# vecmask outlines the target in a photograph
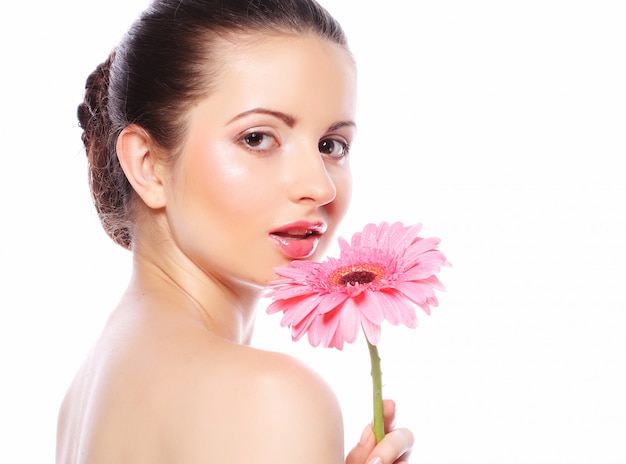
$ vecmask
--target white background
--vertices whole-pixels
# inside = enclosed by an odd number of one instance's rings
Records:
[[[622,166],[626,148],[626,15],[619,0],[433,1],[369,1],[327,0],[323,2],[345,26],[360,68],[359,138],[352,152],[356,187],[352,211],[341,232],[347,237],[370,221],[422,222],[424,235],[441,237],[441,248],[454,265],[439,274],[448,288],[430,318],[420,312],[418,330],[384,326],[381,344],[386,395],[397,399],[401,424],[409,426],[417,436],[413,463],[626,463],[626,245],[626,171]],[[46,2],[39,0],[6,4],[2,10],[0,91],[1,133],[0,195],[2,207],[0,238],[0,462],[53,463],[56,412],[67,385],[123,289],[130,270],[129,254],[106,239],[91,206],[75,113],[87,74],[105,57],[146,1],[126,0]],[[355,442],[370,416],[369,361],[363,339],[341,351],[309,348],[306,341],[292,343],[287,330],[261,309],[255,345],[294,353],[310,362],[334,386],[344,407],[348,444]]]

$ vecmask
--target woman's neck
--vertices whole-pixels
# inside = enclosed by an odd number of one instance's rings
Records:
[[[261,295],[262,288],[239,282],[227,281],[208,275],[190,263],[182,263],[164,254],[146,253],[136,249],[133,252],[133,273],[125,296],[133,296],[135,302],[141,299],[156,301],[161,309],[188,315],[203,323],[207,330],[212,334],[227,341],[240,344],[249,344],[252,336],[256,306]]]

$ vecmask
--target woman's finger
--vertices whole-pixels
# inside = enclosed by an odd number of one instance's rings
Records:
[[[380,464],[399,464],[404,462],[408,462],[414,443],[414,437],[412,432],[405,428],[398,428],[386,434],[382,441],[376,445],[366,462]],[[379,457],[379,461],[374,460]]]

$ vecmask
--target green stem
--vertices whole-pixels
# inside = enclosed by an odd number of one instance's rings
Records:
[[[382,386],[382,375],[380,359],[376,345],[369,344],[368,340],[368,345],[371,362],[371,373],[373,385],[373,399],[374,419],[373,426],[377,444],[382,440],[385,434],[384,429],[383,407]]]

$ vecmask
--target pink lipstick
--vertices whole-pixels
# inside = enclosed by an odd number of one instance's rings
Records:
[[[297,221],[286,225],[270,233],[270,237],[282,252],[288,257],[292,259],[302,259],[311,256],[315,251],[321,237],[326,230],[327,226],[322,222]]]

